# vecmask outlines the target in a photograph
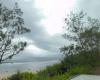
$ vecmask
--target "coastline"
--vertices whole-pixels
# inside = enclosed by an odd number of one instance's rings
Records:
[[[19,63],[9,64],[11,63],[4,64],[0,66],[0,80],[3,78],[6,78],[12,75],[17,73],[18,71],[23,72],[30,72],[35,73],[40,70],[44,69],[48,66],[52,66],[54,64],[59,63],[59,61],[45,61],[41,62],[33,62],[23,63]]]

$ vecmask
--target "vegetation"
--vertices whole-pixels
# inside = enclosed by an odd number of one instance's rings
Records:
[[[7,79],[10,80],[64,80],[68,79],[73,76],[81,74],[95,74],[94,71],[97,67],[100,67],[100,21],[99,19],[95,19],[88,17],[85,16],[87,15],[82,12],[81,12],[78,14],[71,13],[65,20],[67,26],[65,26],[67,32],[63,35],[65,39],[70,40],[71,40],[71,44],[68,46],[66,45],[60,49],[65,55],[64,59],[58,64],[53,65],[55,66],[48,67],[44,70],[40,71],[35,74],[31,73],[18,73],[14,75]]]
[[[46,75],[54,71],[52,66],[51,68],[49,67],[50,72],[49,70],[49,73],[47,68],[45,71],[47,70],[47,72],[42,71],[42,74],[40,71],[38,75],[38,73],[36,74],[26,72],[22,73],[19,73],[19,72],[16,74],[12,76],[7,79],[4,80],[66,80],[74,76],[81,74],[94,74],[94,71],[96,67],[91,67],[90,65],[87,65],[83,66],[76,66],[70,69],[66,72],[61,74],[59,74],[59,72],[55,72],[58,73],[53,76],[49,75]]]
[[[24,46],[25,47],[27,43],[22,41],[21,41],[14,43],[14,40],[17,36],[18,37],[23,34],[30,31],[28,28],[24,27],[24,21],[22,17],[23,12],[22,12],[20,8],[19,9],[17,3],[15,3],[15,7],[14,9],[10,9],[4,6],[2,6],[1,2],[0,4],[0,63],[3,63],[1,62],[11,58],[15,55],[19,53],[19,52],[24,50]]]
[[[91,64],[89,65],[94,66],[96,62],[100,60],[100,21],[99,19],[95,19],[90,17],[87,17],[85,13],[84,14],[82,10],[79,14],[77,14],[71,13],[65,20],[65,22],[67,26],[65,26],[66,32],[68,32],[64,34],[64,38],[68,40],[68,38],[71,42],[72,41],[70,45],[68,46],[65,45],[65,46],[60,49],[62,53],[63,52],[66,55],[63,61],[61,62],[66,65],[67,65],[67,68],[71,68],[72,66],[81,65],[86,65]]]

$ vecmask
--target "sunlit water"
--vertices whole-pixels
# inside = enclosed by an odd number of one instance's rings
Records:
[[[2,75],[9,74],[13,74],[17,72],[17,71],[24,72],[26,71],[31,72],[35,72],[40,70],[46,68],[46,66],[49,66],[60,62],[56,60],[57,61],[46,61],[34,62],[30,62],[16,63],[5,63],[0,65],[0,75],[4,74]]]

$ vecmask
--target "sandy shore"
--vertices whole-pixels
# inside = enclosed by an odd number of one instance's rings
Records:
[[[0,74],[0,80],[5,79],[10,76],[12,75],[10,74]]]
[[[16,74],[16,72],[9,73],[7,72],[5,73],[0,73],[0,80],[8,78],[8,77],[14,75],[12,74]]]

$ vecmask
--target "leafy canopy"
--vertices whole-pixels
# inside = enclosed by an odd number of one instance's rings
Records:
[[[30,32],[30,30],[24,26],[24,21],[22,17],[23,13],[20,8],[19,8],[17,3],[15,3],[15,7],[12,9],[10,9],[4,6],[0,3],[0,63],[3,63],[1,62],[11,58],[15,55],[19,53],[19,52],[24,50],[24,49],[27,44],[27,42],[20,41],[16,42],[14,42],[14,40],[16,37],[20,37],[19,36],[24,34],[25,33]]]

